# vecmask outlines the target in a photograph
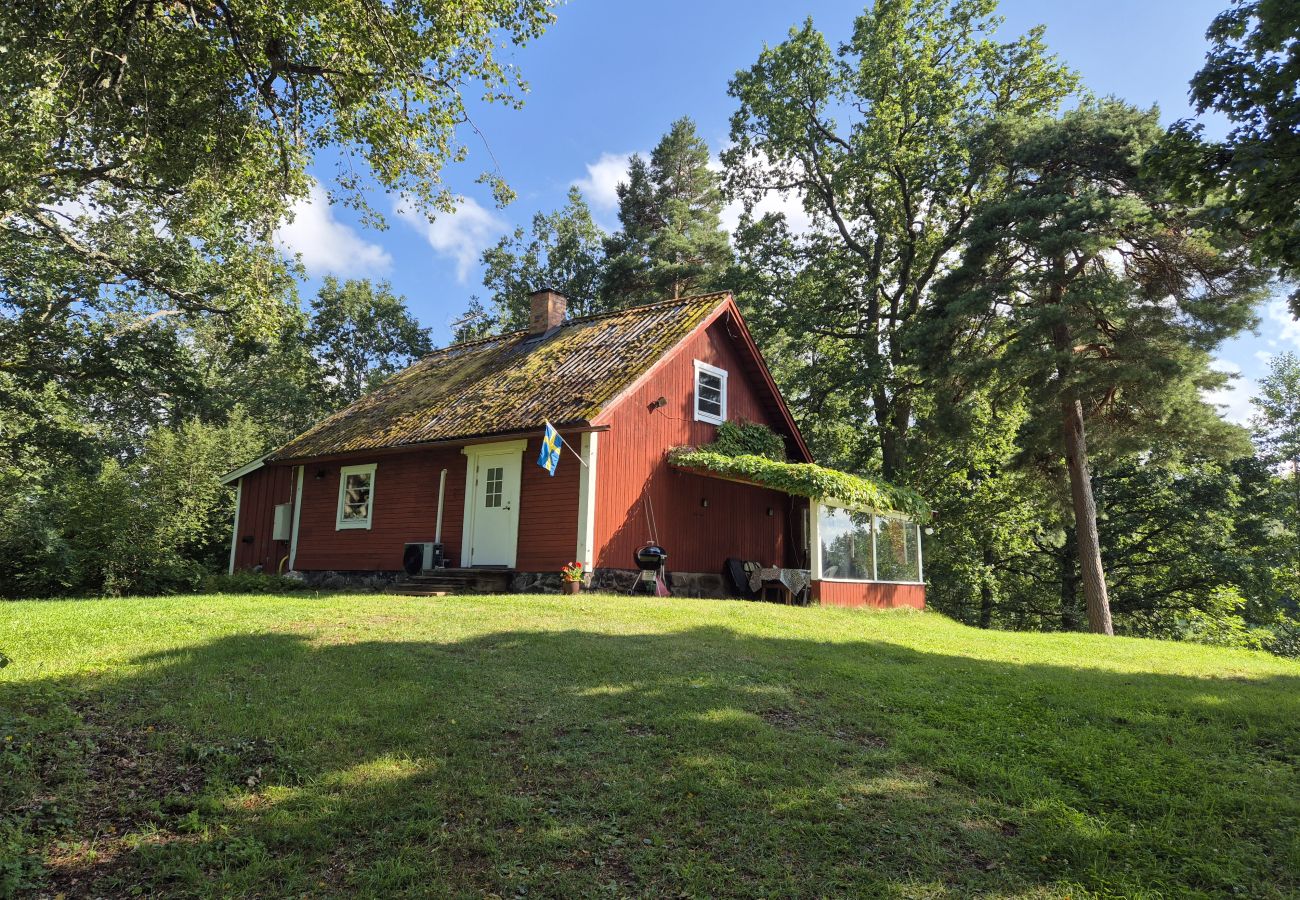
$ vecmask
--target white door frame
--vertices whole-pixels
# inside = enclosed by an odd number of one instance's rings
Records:
[[[581,449],[580,458],[585,464],[579,472],[579,491],[577,539],[575,560],[583,565],[584,577],[588,582],[595,563],[595,523],[598,447],[599,432],[583,432],[581,438]]]
[[[476,477],[480,457],[484,455],[510,453],[516,454],[518,465],[515,492],[511,499],[510,516],[511,545],[505,566],[510,569],[516,565],[517,552],[520,497],[522,490],[522,455],[527,446],[527,438],[517,440],[470,445],[462,448],[462,452],[467,458],[467,470],[464,497],[464,520],[462,536],[461,565],[467,567],[475,565],[472,557],[475,516],[477,505]]]

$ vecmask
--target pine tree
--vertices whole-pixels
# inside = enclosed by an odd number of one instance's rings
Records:
[[[650,165],[660,223],[650,242],[651,279],[658,291],[675,298],[719,286],[718,279],[724,274],[732,260],[729,239],[720,222],[724,204],[719,174],[709,168],[710,154],[707,145],[698,135],[694,123],[687,117],[676,121],[652,153]]]
[[[710,151],[689,118],[678,119],[655,147],[648,162],[638,154],[630,160],[628,179],[618,187],[620,230],[605,243],[608,266],[603,293],[606,305],[615,308],[689,295],[720,287],[732,260],[729,239],[720,221],[724,204],[720,175],[709,167]]]
[[[1029,387],[1033,414],[1022,438],[1028,446],[1055,446],[1067,469],[1085,603],[1092,631],[1113,634],[1089,460],[1088,421],[1109,430],[1172,428],[1206,410],[1197,393],[1214,382],[1209,354],[1222,340],[1251,324],[1262,278],[1242,247],[1221,247],[1210,234],[1208,217],[1171,199],[1167,184],[1142,166],[1143,157],[1163,138],[1157,115],[1112,100],[1087,104],[1061,118],[1023,123],[1005,131],[1013,175],[1010,194],[977,210],[967,233],[968,248],[959,269],[943,282],[929,320],[934,327],[916,340],[932,370],[977,372],[993,368]]]

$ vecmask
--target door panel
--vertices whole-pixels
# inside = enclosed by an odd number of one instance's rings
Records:
[[[469,565],[513,566],[516,559],[521,465],[521,453],[513,451],[477,454],[474,475],[472,523]]]

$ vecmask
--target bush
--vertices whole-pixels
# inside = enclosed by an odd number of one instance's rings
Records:
[[[192,421],[174,429],[156,429],[146,437],[142,454],[126,464],[110,457],[91,473],[64,472],[38,489],[26,489],[21,481],[9,486],[9,501],[0,511],[0,597],[33,597],[180,593],[198,590],[206,576],[224,569],[228,557],[234,490],[219,483],[221,474],[253,457],[261,448],[260,430],[238,411],[220,427]]]
[[[237,572],[233,574],[210,575],[202,583],[202,593],[249,594],[270,594],[300,591],[306,590],[308,586],[299,579],[269,574],[249,572]]]

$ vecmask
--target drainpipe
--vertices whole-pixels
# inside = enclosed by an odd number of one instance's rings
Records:
[[[435,535],[435,542],[441,544],[442,539],[441,537],[443,518],[445,487],[448,469],[442,468],[440,477]]]

